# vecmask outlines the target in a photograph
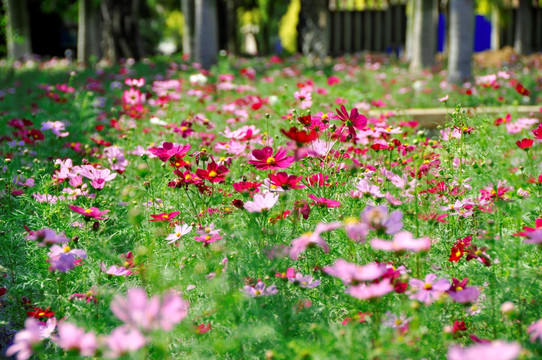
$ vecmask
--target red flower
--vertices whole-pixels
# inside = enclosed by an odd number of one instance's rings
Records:
[[[467,330],[465,322],[463,321],[457,322],[459,321],[454,321],[452,332],[455,334],[456,333],[459,331],[465,331]]]
[[[273,148],[267,146],[262,149],[257,149],[252,151],[252,155],[255,160],[249,160],[248,163],[254,165],[258,169],[262,170],[275,169],[284,169],[289,167],[294,161],[294,156],[286,156],[286,151],[282,150],[277,151],[277,153],[273,156]]]
[[[268,177],[270,179],[270,183],[285,190],[294,189],[300,189],[306,187],[299,182],[304,178],[301,176],[289,175],[284,172],[280,172],[276,174],[269,174]]]
[[[520,82],[516,80],[512,80],[511,82],[512,86],[515,86],[515,90],[521,95],[524,96],[528,96],[530,95],[530,91],[523,86]]]
[[[153,214],[149,215],[154,219],[152,219],[148,221],[155,222],[168,221],[174,218],[179,214],[180,214],[180,211],[174,211],[176,212],[168,213],[163,213],[155,215]]]
[[[451,253],[449,259],[447,259],[451,262],[458,262],[463,255],[464,255],[464,250],[462,247],[458,247],[454,246],[451,249]]]
[[[298,130],[296,127],[292,127],[288,130],[281,129],[281,132],[287,137],[293,140],[300,146],[303,144],[309,143],[317,139],[318,135],[316,131],[312,130],[308,133],[302,130]]]
[[[208,180],[210,183],[224,182],[225,176],[229,171],[226,166],[217,164],[213,161],[207,165],[207,170],[201,169],[197,169],[196,174],[199,178]]]
[[[93,207],[85,209],[78,206],[72,205],[68,205],[69,208],[74,211],[85,216],[85,220],[90,220],[90,218],[93,218],[97,220],[102,220],[106,218],[102,217],[102,215],[103,215],[110,211],[110,210],[101,211],[97,208]]]
[[[307,127],[311,125],[312,123],[312,119],[311,115],[306,115],[304,116],[299,116],[297,120],[303,125]]]
[[[206,325],[203,323],[195,327],[195,330],[197,334],[203,334],[211,330],[211,324],[209,323]]]
[[[534,140],[533,139],[525,138],[521,140],[516,142],[516,145],[521,149],[527,151],[531,148],[534,142]]]
[[[533,135],[534,133],[535,139],[542,139],[542,123],[540,124],[539,124],[537,128],[532,130]]]
[[[52,317],[56,314],[53,312],[48,310],[50,308],[44,309],[38,307],[34,307],[32,311],[28,311],[27,314],[28,317],[32,317],[38,319],[46,317]]]

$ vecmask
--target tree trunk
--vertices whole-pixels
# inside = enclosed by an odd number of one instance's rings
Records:
[[[183,54],[191,57],[193,51],[194,45],[193,41],[194,21],[194,0],[181,0],[181,9],[184,17],[183,38],[182,40]]]
[[[79,0],[78,17],[77,55],[77,60],[79,63],[88,64],[91,56],[99,58],[101,54],[100,47],[99,20],[97,10],[94,6],[92,0]]]
[[[195,7],[195,32],[194,53],[195,61],[200,63],[204,69],[208,69],[217,62],[218,44],[218,30],[217,7],[216,0],[196,0]]]
[[[517,54],[524,55],[529,55],[532,51],[532,46],[531,42],[532,38],[532,1],[530,0],[520,0],[518,10],[516,14],[515,34],[514,45],[514,49]]]
[[[450,16],[449,52],[448,73],[448,81],[454,83],[469,81],[471,77],[472,59],[474,36],[474,0],[450,0]]]
[[[238,30],[237,32],[238,21],[237,17],[238,1],[236,0],[230,0],[226,2],[227,11],[226,18],[226,31],[227,37],[226,48],[229,54],[237,54],[238,44],[237,38]]]
[[[410,69],[415,71],[433,65],[435,57],[437,45],[437,5],[436,0],[414,0],[413,18],[414,22],[413,27],[411,43],[412,47]]]
[[[4,5],[6,12],[7,21],[6,32],[7,50],[9,58],[16,59],[31,55],[32,51],[30,33],[30,24],[26,0],[4,0]]]

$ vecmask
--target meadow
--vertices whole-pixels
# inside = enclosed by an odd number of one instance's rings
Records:
[[[442,65],[418,74],[410,73],[405,64],[379,56],[339,58],[319,69],[307,66],[302,58],[224,59],[210,73],[180,59],[131,60],[109,68],[81,69],[63,59],[0,64],[0,353],[19,359],[69,359],[73,358],[176,359],[537,359],[542,357],[542,253],[542,126],[534,116],[518,115],[517,105],[542,105],[542,58],[537,56],[491,68],[476,67],[473,82],[460,86],[446,83]],[[401,108],[441,107],[451,112],[437,129],[422,129],[414,119],[399,115]],[[503,110],[498,116],[471,113],[469,107],[498,106]],[[371,109],[390,109],[383,116],[370,117]]]

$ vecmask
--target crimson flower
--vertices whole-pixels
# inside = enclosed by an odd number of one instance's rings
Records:
[[[533,139],[525,138],[524,139],[517,141],[516,144],[520,149],[527,151],[531,148],[534,142],[534,140]]]
[[[52,317],[56,314],[48,309],[50,308],[44,309],[38,307],[34,307],[32,311],[28,311],[27,314],[28,317],[30,317],[38,319],[46,317]]]
[[[208,180],[210,183],[224,182],[225,176],[229,171],[229,170],[226,166],[217,164],[213,161],[207,165],[207,169],[197,169],[196,174],[199,178]]]
[[[318,133],[313,130],[309,130],[311,131],[307,133],[307,132],[303,130],[299,130],[295,127],[292,127],[288,130],[281,129],[281,132],[287,137],[296,142],[299,147],[302,144],[310,143],[318,138]]]
[[[281,150],[277,151],[277,153],[273,155],[273,148],[267,146],[262,149],[257,149],[252,151],[253,160],[249,160],[248,163],[254,165],[258,169],[263,170],[284,169],[289,167],[294,161],[294,156],[286,156],[286,150]]]
[[[78,206],[72,205],[68,205],[69,208],[73,211],[85,216],[85,220],[90,220],[90,218],[93,218],[97,220],[102,220],[106,218],[102,217],[102,215],[103,215],[110,211],[111,210],[100,211],[98,208],[92,207],[85,209]]]
[[[206,324],[202,323],[197,326],[195,326],[195,332],[198,334],[203,334],[211,330],[212,327],[210,323]]]
[[[338,119],[345,123],[343,124],[348,127],[349,133],[355,141],[356,133],[355,129],[362,129],[366,126],[367,122],[367,118],[363,115],[358,112],[357,108],[353,108],[350,112],[350,115],[347,111],[344,105],[341,105],[341,109],[336,109]]]
[[[300,189],[306,187],[299,182],[304,178],[301,176],[289,175],[284,172],[280,172],[276,174],[269,174],[268,177],[270,179],[270,183],[285,190],[294,189]]]
[[[542,123],[540,124],[539,124],[537,128],[532,130],[533,135],[534,133],[535,139],[542,139]]]
[[[174,211],[176,212],[168,213],[161,213],[156,215],[154,214],[149,215],[154,218],[148,221],[155,222],[168,221],[174,218],[179,214],[180,214],[180,211]]]
[[[451,249],[451,253],[449,259],[447,259],[451,262],[455,262],[457,263],[464,254],[464,250],[462,247],[458,247],[454,246]]]
[[[252,194],[257,193],[259,192],[259,188],[262,184],[263,183],[255,182],[248,182],[244,181],[246,182],[237,182],[232,184],[233,188],[237,191],[241,193],[247,193]]]
[[[512,80],[511,83],[514,87],[515,85],[515,89],[520,95],[524,96],[528,96],[530,95],[530,91],[523,86],[520,82],[516,80]]]

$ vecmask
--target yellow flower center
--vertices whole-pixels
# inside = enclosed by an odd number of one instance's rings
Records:
[[[83,212],[87,213],[85,214],[89,214],[93,211],[91,209],[87,209]]]
[[[478,256],[482,254],[482,251],[478,250],[474,253]]]
[[[403,322],[399,319],[396,319],[395,321],[395,325],[401,325],[402,323]]]
[[[67,253],[71,251],[71,248],[69,246],[65,246],[63,250],[66,254]]]
[[[127,261],[125,261],[123,264],[124,267],[127,267],[131,264]]]
[[[209,172],[209,177],[213,178],[217,176],[218,175],[217,172],[216,172],[213,170]]]
[[[212,236],[208,235],[206,237],[205,235],[205,240],[208,241],[212,238],[210,237]]]
[[[389,132],[389,131],[393,130],[389,127],[388,126],[385,130]]]
[[[170,216],[168,214],[164,214],[163,213],[162,218],[166,219]]]
[[[45,315],[45,313],[43,312],[39,312],[38,314],[40,317]]]
[[[181,233],[180,232],[176,232],[175,235],[176,237],[180,237],[181,235]]]
[[[328,115],[326,114],[324,114],[320,117],[323,119],[327,119],[328,117]]]
[[[269,157],[266,161],[266,162],[268,165],[272,165],[276,164],[276,162],[275,158],[271,157]]]
[[[432,284],[428,283],[425,283],[424,285],[424,289],[427,290],[431,290],[432,288]]]
[[[181,132],[182,130],[183,132],[187,130],[187,127],[186,126],[182,126],[181,128]]]
[[[460,251],[457,251],[455,255],[458,257],[462,254],[461,253]]]
[[[185,180],[189,180],[193,177],[189,174],[185,175]]]
[[[461,291],[464,289],[462,287],[458,286],[456,289],[456,291]]]

